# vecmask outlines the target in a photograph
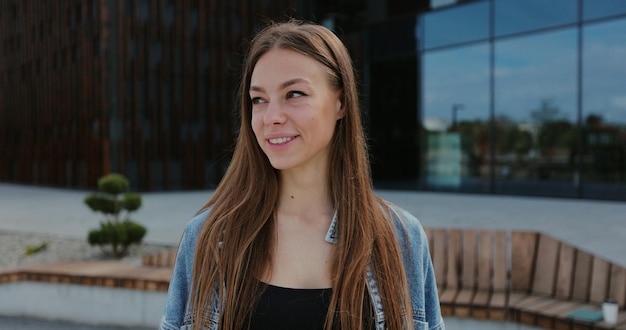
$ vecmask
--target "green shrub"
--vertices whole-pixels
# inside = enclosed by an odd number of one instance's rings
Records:
[[[129,247],[133,244],[140,244],[147,231],[145,227],[129,219],[130,213],[139,209],[143,203],[140,194],[129,192],[129,182],[123,175],[117,174],[109,174],[98,179],[98,186],[99,192],[91,193],[84,198],[84,202],[92,211],[102,213],[106,219],[100,223],[100,228],[92,230],[88,233],[87,242],[92,245],[99,245],[104,251],[106,246],[110,246],[112,255],[116,258],[120,258],[126,255]]]
[[[129,247],[133,244],[141,242],[147,231],[145,227],[137,223],[130,220],[126,220],[120,223],[102,222],[99,229],[91,230],[88,235],[88,240],[89,244],[102,246],[107,245],[111,245],[111,251],[114,256],[118,258],[127,254]]]
[[[129,189],[129,183],[127,179],[123,175],[117,174],[110,174],[100,178],[98,181],[98,190],[108,194],[115,195],[127,192]]]

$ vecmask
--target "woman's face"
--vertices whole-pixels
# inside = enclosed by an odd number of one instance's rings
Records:
[[[330,145],[336,122],[343,114],[339,91],[332,87],[328,78],[328,69],[320,63],[309,57],[291,50],[273,49],[261,56],[252,72],[249,92],[252,103],[252,115],[251,124],[258,143],[268,158],[273,167],[280,170],[302,169],[318,169],[327,165]]]

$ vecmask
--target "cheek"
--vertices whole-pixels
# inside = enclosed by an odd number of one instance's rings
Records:
[[[259,116],[255,116],[254,113],[251,118],[251,125],[253,132],[257,138],[257,140],[264,135],[262,135],[262,131],[263,125],[262,120]]]

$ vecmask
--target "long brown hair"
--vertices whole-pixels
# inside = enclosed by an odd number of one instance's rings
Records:
[[[253,311],[263,287],[257,276],[267,271],[272,259],[271,248],[273,241],[273,215],[279,195],[278,175],[257,143],[251,127],[251,101],[248,93],[252,72],[258,59],[270,49],[290,49],[309,56],[327,67],[332,85],[342,92],[341,99],[345,116],[337,121],[331,147],[328,183],[332,205],[337,212],[337,244],[333,253],[331,282],[333,290],[325,328],[362,329],[364,318],[372,313],[368,301],[366,277],[367,270],[370,266],[378,283],[387,329],[402,329],[412,322],[410,299],[398,242],[389,210],[373,191],[365,136],[362,126],[356,79],[349,53],[341,41],[333,32],[319,25],[292,20],[282,23],[273,23],[265,28],[251,41],[245,61],[239,91],[240,127],[231,163],[219,185],[204,208],[212,208],[198,238],[194,262],[190,305],[196,322],[194,328],[198,330],[212,309],[217,307],[220,311],[220,329],[241,329]],[[216,293],[219,305],[215,307]]]

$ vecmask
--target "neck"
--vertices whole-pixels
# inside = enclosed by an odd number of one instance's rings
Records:
[[[302,176],[304,175],[296,175],[290,172],[281,172],[280,179],[278,212],[285,213],[305,218],[316,218],[320,215],[332,215],[334,211],[331,200],[329,188],[327,182],[327,175],[323,173],[316,175]]]

